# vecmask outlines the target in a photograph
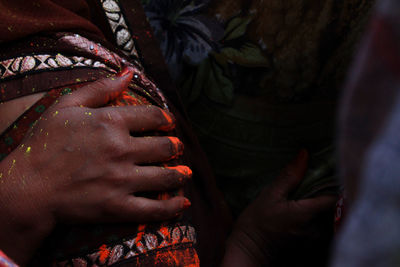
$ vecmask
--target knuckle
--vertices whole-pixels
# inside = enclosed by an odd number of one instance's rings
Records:
[[[109,173],[109,174],[106,178],[111,185],[118,186],[122,186],[126,184],[127,182],[127,172],[121,168],[117,168],[113,167],[115,168],[110,168]]]
[[[102,141],[105,141],[100,145],[104,156],[109,158],[113,158],[120,155],[119,150],[119,140],[115,140],[112,138],[112,134],[111,134],[107,132],[105,133],[104,133]]]
[[[134,155],[140,155],[142,153],[146,153],[144,149],[145,147],[139,142],[141,141],[137,139],[139,138],[134,137],[130,137],[129,142],[129,149],[131,154]]]
[[[121,201],[117,201],[117,199],[111,197],[106,194],[104,194],[102,195],[103,199],[102,205],[101,203],[103,213],[107,215],[114,215],[119,213],[123,208],[124,203]]]

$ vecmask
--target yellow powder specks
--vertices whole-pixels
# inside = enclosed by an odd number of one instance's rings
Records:
[[[59,111],[55,111],[53,114],[53,117],[57,116],[59,113]]]
[[[14,167],[15,167],[16,161],[14,158],[11,166],[8,172],[9,175],[11,175],[11,173]]]
[[[65,122],[65,126],[66,128],[69,122],[69,120],[66,120]]]
[[[48,149],[47,148],[47,143],[44,143],[44,150]]]
[[[28,148],[27,146],[26,153],[27,154],[29,154],[31,151],[32,150],[30,146]]]

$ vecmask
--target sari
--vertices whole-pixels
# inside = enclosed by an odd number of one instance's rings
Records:
[[[0,11],[4,18],[0,28],[2,38],[0,46],[0,101],[7,101],[20,97],[40,92],[46,92],[45,96],[37,102],[13,123],[0,137],[0,160],[6,157],[13,150],[20,146],[25,135],[44,111],[62,96],[100,78],[113,76],[128,64],[134,69],[134,77],[127,91],[108,105],[146,105],[151,104],[170,111],[176,116],[178,122],[176,130],[167,134],[177,136],[185,143],[186,153],[170,165],[185,164],[192,168],[194,173],[192,181],[185,187],[184,192],[174,192],[160,193],[157,198],[165,198],[177,193],[187,195],[194,205],[183,217],[173,221],[142,225],[134,224],[112,225],[58,225],[53,233],[38,252],[30,266],[199,266],[200,261],[207,266],[217,265],[223,253],[224,241],[229,230],[229,215],[220,195],[216,189],[211,170],[204,155],[188,124],[178,96],[166,69],[157,43],[154,39],[139,1],[89,0],[60,1],[40,0],[27,3],[23,1],[0,1]]]

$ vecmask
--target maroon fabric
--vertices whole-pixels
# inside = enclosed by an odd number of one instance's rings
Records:
[[[169,76],[158,47],[152,35],[139,0],[121,0],[122,7],[133,35],[138,38],[138,49],[147,73],[152,77],[159,87],[173,103],[169,103],[170,108],[176,116],[178,121],[177,129],[179,138],[185,143],[186,152],[183,159],[192,169],[194,174],[192,181],[186,188],[186,192],[193,205],[191,211],[186,215],[196,228],[198,236],[198,245],[201,261],[204,266],[216,266],[219,259],[223,255],[224,241],[230,229],[230,221],[228,209],[216,187],[213,174],[205,156],[185,117],[179,98]],[[34,53],[62,53],[68,55],[84,56],[95,59],[90,55],[78,50],[63,46],[57,42],[57,36],[55,32],[67,31],[81,34],[97,42],[101,42],[103,46],[112,47],[108,44],[113,36],[103,14],[99,13],[100,1],[87,0],[88,4],[83,0],[64,1],[60,0],[56,1],[43,0],[39,1],[16,1],[0,0],[0,13],[5,19],[0,24],[0,33],[3,38],[0,44],[0,58],[5,59],[12,57]],[[18,76],[8,80],[0,80],[0,93],[3,101],[40,91],[48,91],[56,87],[74,84],[79,76],[79,83],[95,80],[104,75],[104,71],[84,68],[55,71],[47,71]],[[85,240],[84,245],[90,246],[96,238]],[[58,249],[67,246],[66,242],[57,242]],[[124,227],[118,227],[122,232]]]
[[[77,29],[101,36],[102,32],[93,24],[90,21],[89,5],[83,0],[34,0],[30,1],[22,0],[0,0],[0,17],[2,18],[0,22],[0,42],[7,42],[16,40],[42,32],[61,31],[72,31]]]

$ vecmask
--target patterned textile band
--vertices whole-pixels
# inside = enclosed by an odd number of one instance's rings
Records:
[[[162,227],[156,231],[146,232],[144,225],[140,226],[142,231],[140,232],[133,238],[122,241],[118,244],[112,246],[102,245],[96,252],[84,256],[53,264],[54,267],[62,267],[71,266],[75,267],[98,266],[111,266],[111,265],[124,260],[131,260],[139,255],[148,255],[152,253],[157,253],[160,261],[158,264],[162,264],[165,259],[173,264],[166,266],[183,266],[179,259],[172,257],[170,257],[174,250],[182,249],[187,250],[192,258],[191,262],[199,263],[199,261],[193,250],[191,253],[192,244],[196,242],[195,231],[193,227],[179,225]],[[138,261],[139,266],[145,266],[143,263]],[[165,266],[163,265],[152,265],[155,266]],[[142,257],[140,261],[144,261]]]

